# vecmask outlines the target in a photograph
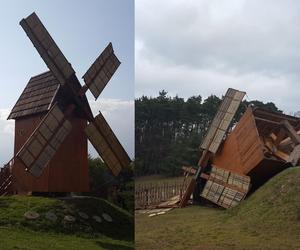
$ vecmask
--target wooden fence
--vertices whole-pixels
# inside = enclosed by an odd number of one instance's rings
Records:
[[[135,208],[144,208],[148,206],[155,205],[156,205],[162,202],[166,201],[171,198],[178,195],[181,197],[182,193],[186,189],[187,185],[187,182],[183,183],[182,181],[176,181],[178,182],[170,183],[155,183],[139,184],[135,186]]]

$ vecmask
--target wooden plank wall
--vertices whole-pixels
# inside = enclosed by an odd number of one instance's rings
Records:
[[[84,128],[86,125],[86,120],[74,117],[69,119],[73,126],[72,130],[67,138],[63,143],[57,153],[45,169],[41,177],[37,178],[33,177],[30,173],[26,172],[22,163],[16,160],[13,170],[13,175],[16,180],[14,187],[19,192],[33,191],[38,192],[82,192],[89,191],[88,163],[87,160],[87,140],[84,132]],[[15,145],[14,149],[15,155],[40,122],[43,116],[44,115],[36,115],[16,120],[15,125]]]
[[[228,137],[224,143],[220,150],[213,159],[212,163],[216,166],[222,168],[236,172],[242,174],[247,174],[264,159],[263,145],[259,137],[254,118],[251,108],[248,108],[233,131]]]

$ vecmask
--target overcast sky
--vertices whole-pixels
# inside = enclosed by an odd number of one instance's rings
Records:
[[[135,47],[136,55],[136,96],[147,95],[157,96],[159,90],[165,89],[171,95],[178,95],[182,97],[187,97],[201,94],[204,98],[213,93],[221,97],[229,86],[246,92],[250,100],[256,99],[268,102],[272,101],[286,113],[294,112],[300,110],[299,100],[300,80],[300,31],[299,27],[300,19],[300,1],[278,0],[279,1],[239,0],[222,1],[214,0],[200,0],[196,1],[186,0],[172,0],[157,1],[137,0],[136,5]]]
[[[14,121],[6,121],[7,116],[31,77],[48,70],[45,64],[18,22],[35,11],[64,54],[75,70],[78,78],[83,83],[81,78],[86,71],[110,41],[112,42],[116,54],[122,63],[113,77],[100,96],[98,100],[94,102],[94,98],[89,92],[88,96],[94,115],[101,111],[130,156],[134,156],[134,0],[115,0],[61,1],[57,0],[51,1],[42,1],[32,0],[22,1],[12,0],[10,1],[1,1],[0,16],[0,70],[1,80],[0,103],[0,164],[2,165],[12,158],[13,154],[14,130]],[[96,156],[95,150],[89,144],[89,151]]]

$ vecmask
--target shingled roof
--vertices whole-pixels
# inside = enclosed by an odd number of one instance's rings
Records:
[[[46,72],[31,78],[12,110],[8,118],[9,119],[17,119],[24,116],[31,115],[47,111],[49,110],[54,99],[57,94],[60,85],[56,78],[52,74],[49,70]]]

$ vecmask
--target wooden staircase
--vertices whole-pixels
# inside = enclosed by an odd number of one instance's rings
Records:
[[[0,168],[0,196],[3,196],[12,194],[12,168],[14,163],[14,159],[13,159],[8,162],[8,163],[3,166],[5,167]]]

